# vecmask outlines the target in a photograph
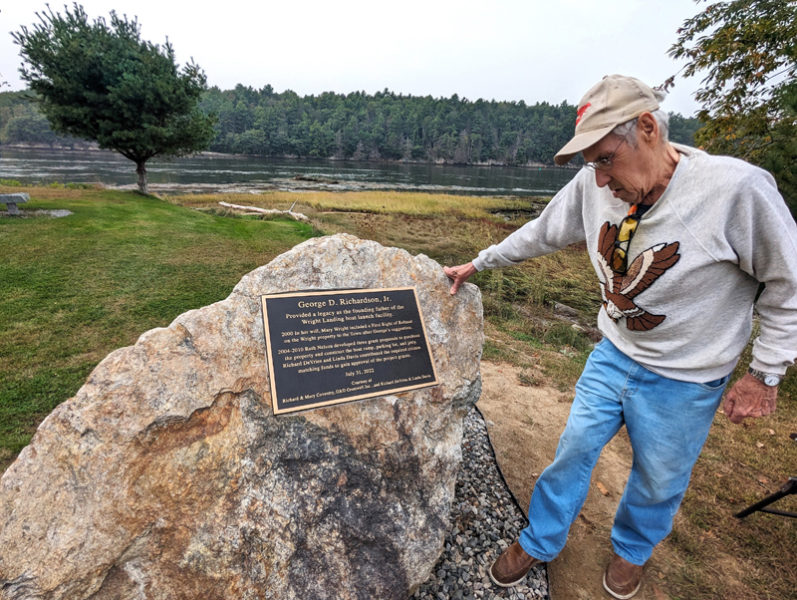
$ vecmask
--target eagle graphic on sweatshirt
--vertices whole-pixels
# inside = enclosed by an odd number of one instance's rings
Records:
[[[653,314],[635,304],[634,299],[654,283],[664,272],[677,263],[680,257],[678,253],[679,243],[663,243],[652,246],[638,254],[631,262],[625,274],[619,274],[613,271],[610,265],[619,227],[606,221],[602,226],[598,238],[598,260],[603,306],[609,317],[616,322],[625,316],[627,328],[634,331],[649,331],[665,320],[666,316]]]

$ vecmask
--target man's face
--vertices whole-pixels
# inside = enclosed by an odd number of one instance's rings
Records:
[[[614,196],[630,204],[640,203],[653,187],[652,174],[657,171],[650,168],[653,157],[645,144],[634,146],[620,137],[610,134],[582,152],[586,162],[592,162],[607,158],[611,158],[611,164],[607,169],[595,168],[596,184],[600,187],[608,186]]]

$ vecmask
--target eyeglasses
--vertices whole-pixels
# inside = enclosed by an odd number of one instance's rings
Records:
[[[612,270],[619,275],[625,275],[628,267],[628,252],[631,241],[638,227],[641,217],[637,214],[637,204],[631,206],[627,215],[620,224],[618,233],[615,241],[611,259]]]
[[[605,171],[611,169],[617,152],[619,148],[626,140],[623,137],[620,142],[609,155],[598,158],[596,161],[586,162],[584,166],[589,169],[594,171],[597,170]]]

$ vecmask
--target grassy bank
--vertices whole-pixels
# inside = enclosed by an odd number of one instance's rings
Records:
[[[50,409],[74,394],[95,364],[116,347],[132,344],[143,331],[168,324],[179,313],[223,299],[245,273],[313,235],[344,232],[430,256],[444,265],[469,261],[479,249],[502,239],[526,218],[519,210],[543,206],[544,201],[394,193],[272,193],[260,195],[191,195],[158,199],[98,189],[0,188],[0,192],[29,192],[32,200],[23,209],[66,209],[75,213],[65,218],[0,219],[0,234],[4,255],[0,265],[0,455],[0,471],[8,465]],[[776,416],[735,427],[719,413],[673,532],[659,552],[667,554],[666,587],[673,598],[790,598],[797,575],[797,521],[761,514],[737,522],[731,514],[776,489],[790,475],[796,475],[797,445],[787,437],[797,426],[797,374],[793,368],[782,387]],[[481,273],[474,278],[482,289],[488,335],[485,358],[512,362],[524,367],[524,385],[548,383],[567,391],[573,386],[590,346],[589,334],[599,303],[599,288],[583,248],[572,247],[514,268]],[[311,217],[312,226],[285,220],[238,216],[218,207],[219,200],[268,208],[293,209]],[[581,331],[554,313],[557,302],[572,307]],[[797,511],[794,495],[782,507]]]

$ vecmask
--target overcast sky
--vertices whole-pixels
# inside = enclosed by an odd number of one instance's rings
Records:
[[[630,74],[656,86],[683,67],[666,55],[675,40],[677,27],[703,7],[692,0],[404,0],[385,2],[375,0],[225,0],[218,2],[159,0],[82,0],[89,18],[107,17],[111,10],[139,19],[143,38],[158,44],[170,39],[181,65],[191,58],[205,70],[209,84],[228,90],[240,82],[258,89],[269,83],[278,92],[290,89],[303,96],[328,91],[343,93],[361,90],[370,94],[387,88],[396,93],[449,98],[454,93],[471,100],[485,99],[576,104],[585,91],[606,73]],[[0,0],[0,79],[9,83],[2,90],[24,89],[18,70],[21,60],[9,33],[36,22],[35,12],[45,9],[45,0]],[[689,116],[699,108],[692,96],[700,80],[679,78],[662,108]],[[51,0],[51,7],[63,12],[63,1]]]

